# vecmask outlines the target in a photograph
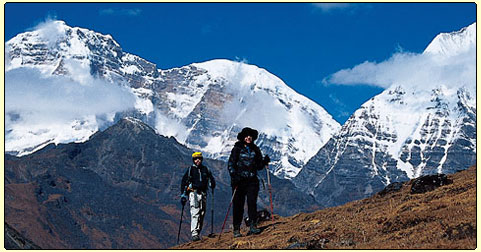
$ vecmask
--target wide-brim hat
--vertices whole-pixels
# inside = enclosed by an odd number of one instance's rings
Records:
[[[251,136],[254,142],[258,137],[258,131],[254,129],[247,127],[244,127],[240,133],[238,133],[237,138],[239,141],[243,141],[246,136]]]

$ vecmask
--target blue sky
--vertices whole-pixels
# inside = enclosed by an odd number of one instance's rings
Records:
[[[279,77],[289,86],[323,106],[338,122],[343,123],[360,105],[373,96],[381,92],[384,88],[366,83],[344,85],[322,82],[331,75],[343,69],[348,69],[365,62],[382,62],[388,60],[393,54],[401,52],[421,53],[438,33],[458,30],[476,22],[476,5],[472,3],[344,3],[322,4],[300,3],[88,3],[5,3],[5,41],[50,19],[63,20],[70,26],[77,26],[112,35],[125,51],[139,56],[157,64],[159,68],[166,69],[219,58],[243,61],[264,68]]]

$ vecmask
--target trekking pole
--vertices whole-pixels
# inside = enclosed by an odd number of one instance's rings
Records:
[[[271,216],[271,220],[274,221],[273,213],[273,209],[272,194],[272,187],[270,181],[269,167],[270,166],[266,165],[267,178],[268,182],[268,188],[270,200],[270,208]]]
[[[177,240],[177,244],[179,244],[179,241],[181,228],[183,216],[183,212],[185,204],[186,203],[182,204],[181,216],[180,221],[178,233]]]
[[[211,233],[207,236],[209,237],[213,237],[215,236],[214,233],[213,229],[214,225],[214,188],[212,188],[212,200],[211,217]]]
[[[219,237],[218,239],[220,240],[221,235],[225,226],[226,221],[228,217],[232,203],[233,203],[233,199],[235,195],[237,189],[237,185],[234,189],[234,191],[229,205],[227,213],[225,217],[224,222],[222,226],[221,233],[220,231]]]

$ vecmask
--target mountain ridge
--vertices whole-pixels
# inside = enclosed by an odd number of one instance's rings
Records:
[[[85,143],[51,144],[32,154],[19,157],[5,155],[5,221],[29,240],[45,249],[161,249],[175,245],[178,228],[178,219],[181,213],[180,198],[180,181],[185,171],[192,163],[192,151],[172,137],[167,138],[156,134],[153,128],[134,118],[122,119],[114,125],[91,136]],[[313,198],[297,190],[290,181],[271,176],[276,214],[288,215],[301,211],[312,211],[320,208]],[[204,163],[216,179],[214,219],[214,230],[219,231],[224,217],[224,209],[230,200],[231,192],[229,175],[224,162],[205,158]],[[190,214],[186,207],[184,211],[184,222],[180,238],[182,242],[190,239]],[[269,205],[269,194],[261,186],[258,201],[259,210]],[[207,210],[205,220],[211,220],[212,195],[209,189]],[[206,221],[204,225],[204,234],[210,230],[212,224]],[[265,179],[265,171],[261,170],[259,176]]]
[[[191,148],[202,150],[209,157],[226,160],[236,139],[236,135],[243,127],[248,126],[258,129],[261,133],[258,143],[273,160],[273,173],[280,177],[290,178],[296,175],[303,166],[340,126],[321,106],[296,92],[285,84],[281,79],[261,68],[243,63],[224,60],[214,60],[166,70],[157,69],[156,65],[137,56],[124,52],[118,43],[110,36],[101,34],[82,28],[67,26],[63,20],[46,24],[36,30],[20,34],[6,42],[6,75],[10,76],[11,70],[36,68],[46,77],[63,76],[70,78],[81,86],[99,79],[106,81],[105,86],[117,85],[126,88],[128,92],[135,100],[129,109],[94,115],[88,114],[76,119],[78,123],[65,122],[62,129],[63,134],[72,136],[60,139],[54,131],[52,126],[38,125],[36,129],[29,131],[19,126],[21,121],[28,119],[28,115],[15,110],[7,112],[7,151],[13,154],[20,155],[30,153],[50,142],[58,143],[67,140],[85,141],[92,132],[104,129],[121,118],[128,116],[140,119],[153,127],[161,134],[174,137]],[[27,137],[36,141],[23,141],[23,145],[17,144],[20,140]],[[7,78],[7,82],[13,78]]]
[[[318,152],[303,168],[293,180],[298,188],[313,195],[317,200],[328,206],[334,206],[369,196],[391,183],[403,181],[424,175],[439,173],[449,173],[466,168],[476,163],[476,96],[472,92],[476,82],[471,82],[472,76],[467,76],[467,81],[461,77],[457,84],[452,82],[442,83],[428,78],[420,87],[414,78],[412,83],[403,83],[392,86],[363,104],[346,122],[342,127]],[[462,58],[469,61],[470,65],[458,70],[464,74],[476,74],[468,69],[476,64],[472,56],[465,58],[466,52],[450,55],[443,51],[442,56],[430,54],[420,57],[434,57],[433,63],[450,65],[449,60]],[[469,41],[471,53],[476,45],[471,43],[473,34],[465,34],[473,29],[474,25],[453,34],[456,38],[460,37]],[[437,38],[433,43],[439,43]],[[456,46],[453,51],[458,51]]]

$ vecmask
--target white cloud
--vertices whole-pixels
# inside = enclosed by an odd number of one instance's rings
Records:
[[[139,16],[142,12],[142,10],[137,8],[131,9],[123,9],[113,8],[109,8],[107,9],[103,9],[99,11],[100,16],[101,15],[120,16]]]
[[[56,42],[65,38],[66,37],[65,28],[66,27],[64,22],[53,19],[49,17],[47,17],[45,21],[40,23],[32,29],[38,31],[39,35],[47,42],[48,46],[52,47]]]
[[[6,121],[6,129],[16,123],[31,124],[42,124],[69,123],[73,120],[80,119],[91,115],[102,117],[104,115],[126,110],[134,107],[135,101],[134,95],[129,91],[116,85],[105,82],[94,78],[90,78],[88,83],[83,83],[61,76],[43,76],[37,69],[29,68],[19,68],[5,72],[5,114],[9,117]]]
[[[329,12],[334,10],[347,9],[353,7],[353,5],[349,3],[313,3],[313,7],[314,5],[317,9],[318,8],[324,12]]]
[[[331,75],[323,80],[323,84],[330,84],[353,85],[365,84],[387,88],[393,85],[400,85],[420,88],[424,87],[429,88],[434,85],[459,86],[466,86],[474,89],[476,81],[476,58],[475,47],[465,52],[450,56],[438,54],[420,54],[400,52],[395,54],[387,60],[379,63],[367,61],[348,69],[343,69]]]
[[[158,133],[164,136],[169,137],[175,137],[177,141],[181,142],[185,142],[190,132],[189,131],[178,119],[173,119],[165,115],[161,112],[157,110],[156,112],[155,123],[155,127]]]
[[[22,155],[30,153],[50,142],[61,143],[84,141],[98,130],[108,126],[113,122],[116,113],[134,108],[135,97],[129,90],[91,77],[84,83],[62,76],[45,76],[36,68],[17,68],[5,72],[5,150]]]

